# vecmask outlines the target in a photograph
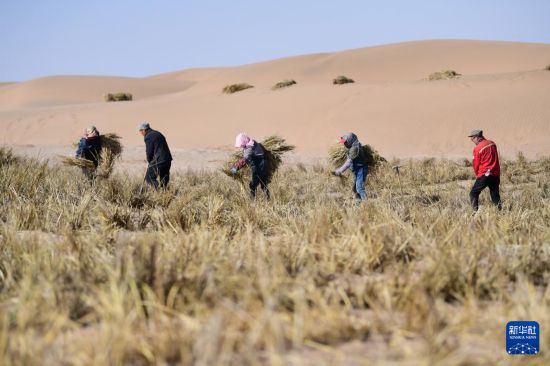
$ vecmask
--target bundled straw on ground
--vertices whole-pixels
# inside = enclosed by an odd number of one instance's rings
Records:
[[[271,179],[282,163],[283,153],[294,150],[295,146],[287,144],[285,140],[281,136],[274,135],[266,138],[260,143],[264,148],[266,155],[268,166],[268,183],[271,182]],[[222,170],[226,174],[243,182],[247,179],[250,169],[248,165],[241,169],[235,176],[230,173],[230,168],[243,157],[243,153],[241,149],[231,155],[228,162]]]
[[[251,88],[253,88],[253,86],[249,84],[245,83],[240,83],[236,84],[233,84],[225,86],[222,91],[227,94],[231,94],[244,90]]]
[[[329,164],[334,168],[338,168],[344,164],[347,158],[347,150],[343,144],[335,144],[329,148]],[[375,169],[387,160],[378,153],[372,146],[366,144],[362,145],[365,155],[367,164],[371,169]]]
[[[115,162],[120,156],[122,152],[122,146],[120,142],[120,136],[113,133],[108,133],[100,136],[102,149],[99,159],[99,164],[96,168],[92,161],[83,158],[67,157],[61,156],[60,158],[62,163],[66,165],[79,167],[87,170],[91,174],[101,178],[108,178],[114,167]]]
[[[284,88],[289,87],[296,84],[296,81],[294,80],[284,80],[280,82],[279,82],[272,87],[272,90],[275,90]]]
[[[461,76],[462,75],[453,70],[444,70],[442,71],[436,72],[429,75],[428,79],[429,81],[440,80],[444,80],[457,78]]]
[[[120,92],[116,93],[108,93],[104,94],[104,99],[106,102],[119,101],[132,101],[133,97],[131,93],[123,92]]]
[[[353,83],[356,82],[352,79],[342,75],[343,76],[339,76],[334,79],[333,80],[333,84],[336,85],[340,85],[349,83]]]

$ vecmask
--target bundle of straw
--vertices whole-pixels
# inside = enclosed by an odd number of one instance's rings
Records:
[[[295,146],[287,144],[285,140],[279,136],[274,135],[266,138],[260,143],[264,150],[266,155],[268,174],[268,184],[282,163],[283,153],[294,150]],[[243,158],[243,153],[241,149],[231,155],[228,162],[222,170],[226,174],[243,182],[249,174],[250,169],[248,165],[241,169],[239,171],[235,176],[231,174],[230,169],[233,165]]]
[[[85,169],[90,173],[101,178],[108,178],[112,172],[115,162],[120,156],[122,152],[122,146],[120,142],[120,136],[113,133],[108,133],[106,134],[100,135],[100,139],[102,148],[99,158],[99,163],[96,169],[92,161],[83,158],[67,157],[61,156],[60,158],[62,163],[69,166],[77,166]]]
[[[338,168],[346,162],[348,154],[346,147],[342,144],[335,144],[329,148],[329,164],[334,168]],[[369,168],[374,169],[387,160],[379,154],[372,146],[366,144],[362,146],[365,155],[365,159],[367,164]]]

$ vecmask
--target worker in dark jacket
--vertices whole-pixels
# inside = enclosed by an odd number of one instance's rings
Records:
[[[256,191],[259,184],[269,200],[270,194],[268,187],[268,166],[267,157],[263,146],[244,133],[241,133],[236,136],[235,147],[243,149],[243,158],[231,167],[231,174],[236,174],[238,170],[248,164],[250,166],[252,174],[251,180],[249,184],[250,194],[253,199],[256,197]]]
[[[148,164],[145,180],[156,189],[161,188],[167,188],[170,178],[170,172],[172,156],[165,138],[161,133],[155,130],[151,129],[149,123],[142,123],[139,127],[139,131],[144,138],[146,149],[146,156]]]
[[[345,162],[340,168],[333,172],[334,175],[341,176],[350,166],[354,176],[354,180],[353,191],[359,203],[360,201],[366,201],[367,197],[365,189],[365,183],[368,173],[368,167],[364,150],[356,135],[350,132],[341,137],[339,142],[343,144],[348,149],[347,158]]]
[[[476,176],[476,180],[470,192],[470,200],[473,208],[476,212],[479,206],[478,202],[480,193],[487,187],[489,188],[491,199],[494,205],[500,210],[502,206],[499,192],[500,176],[500,167],[498,153],[496,144],[492,141],[485,138],[482,130],[473,130],[468,136],[475,145],[473,152],[473,168]]]
[[[77,151],[76,149],[75,157],[92,161],[96,169],[99,164],[99,162],[101,151],[101,141],[100,134],[96,127],[92,125],[85,129],[84,133],[78,144]],[[83,173],[90,179],[93,179],[93,171],[86,168],[82,168]]]

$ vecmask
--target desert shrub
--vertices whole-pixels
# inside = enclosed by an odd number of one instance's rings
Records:
[[[294,80],[283,80],[283,81],[276,83],[272,88],[272,90],[275,90],[284,88],[289,87],[296,84],[296,81]]]
[[[429,75],[428,79],[429,81],[440,80],[444,80],[457,78],[461,76],[462,75],[453,70],[444,70],[442,71],[436,72]]]
[[[227,94],[231,94],[248,89],[253,87],[252,85],[245,83],[239,83],[237,84],[233,84],[225,86],[222,90],[223,93]]]
[[[132,101],[133,97],[131,93],[123,92],[120,92],[116,93],[108,93],[104,94],[104,101],[108,102],[119,101]]]
[[[550,64],[548,64],[545,68],[545,70],[550,71]]]
[[[12,149],[8,147],[2,146],[0,146],[0,166],[12,164],[17,162],[18,160],[17,156],[14,154]]]
[[[336,85],[340,85],[349,83],[353,83],[356,82],[352,79],[342,75],[343,76],[339,76],[333,79],[333,84]]]

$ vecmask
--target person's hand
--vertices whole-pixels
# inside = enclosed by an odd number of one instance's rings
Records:
[[[237,168],[233,167],[230,169],[231,174],[234,175],[237,173]]]
[[[335,176],[340,177],[341,175],[341,173],[337,171],[333,171],[332,174]]]

